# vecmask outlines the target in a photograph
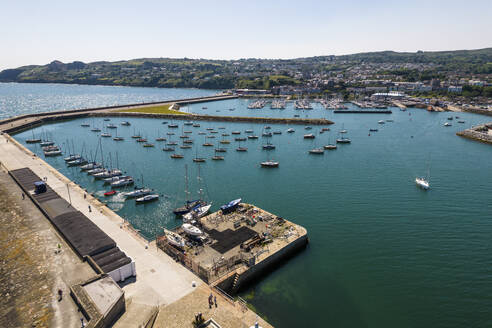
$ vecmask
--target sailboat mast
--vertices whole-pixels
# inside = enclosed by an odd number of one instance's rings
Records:
[[[186,199],[185,199],[187,203],[189,201],[188,184],[188,173],[187,166],[185,163],[185,195]]]

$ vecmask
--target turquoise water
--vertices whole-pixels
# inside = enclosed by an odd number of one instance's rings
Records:
[[[218,90],[208,90],[173,88],[164,89],[154,88],[108,86],[75,85],[60,84],[0,83],[0,119],[25,114],[61,110],[89,108],[116,105],[197,97],[217,94]]]
[[[318,135],[315,141],[302,139],[303,126],[294,126],[296,133],[286,134],[287,126],[272,126],[272,130],[283,130],[283,135],[274,135],[271,140],[278,148],[270,153],[261,149],[264,139],[246,141],[241,145],[249,147],[248,153],[235,153],[236,142],[232,141],[222,163],[210,161],[214,151],[201,146],[205,139],[196,133],[210,127],[224,126],[226,131],[253,129],[260,135],[264,125],[202,122],[200,128],[184,127],[193,131],[194,147],[190,150],[180,150],[186,158],[176,161],[156,143],[156,148],[144,148],[129,137],[136,131],[153,140],[158,134],[164,135],[169,129],[158,120],[131,118],[132,127],[118,127],[118,134],[127,138],[121,143],[102,138],[105,160],[111,151],[114,164],[117,152],[119,166],[135,177],[143,176],[145,184],[158,190],[162,196],[158,202],[140,206],[131,201],[125,203],[117,197],[107,199],[108,205],[128,220],[149,239],[163,227],[173,227],[180,224],[169,211],[184,198],[184,163],[188,164],[191,192],[197,192],[197,164],[191,161],[195,155],[209,158],[200,168],[206,194],[213,202],[213,211],[223,203],[239,197],[306,227],[311,241],[307,249],[240,294],[276,327],[486,327],[491,325],[492,291],[492,199],[492,147],[458,137],[456,131],[475,124],[486,122],[491,118],[465,113],[457,114],[467,122],[461,125],[453,120],[453,127],[443,127],[450,113],[432,113],[419,109],[410,109],[406,113],[393,108],[393,114],[338,114],[319,108],[309,112],[309,117],[325,117],[335,121],[330,132],[318,136],[319,127],[309,131]],[[62,146],[95,151],[99,137],[80,125],[84,119],[36,127],[34,134],[49,134]],[[47,162],[104,200],[101,182],[94,182],[75,168],[66,168],[62,158],[47,158]],[[353,142],[321,156],[309,155],[307,150],[327,144],[343,126]],[[430,166],[431,189],[425,193],[414,185],[415,176],[426,175]],[[278,169],[261,169],[258,163],[270,157],[281,162]],[[211,114],[228,107],[226,101],[205,104]],[[277,116],[283,111],[266,109],[254,111],[261,116]],[[234,115],[248,111],[243,100],[237,100]],[[22,143],[33,134],[30,130],[15,136]],[[42,156],[38,145],[25,146]],[[395,120],[382,125],[376,124],[381,118]],[[96,118],[89,123],[102,126],[102,118]],[[179,126],[173,140],[181,134],[182,121]],[[369,136],[368,129],[380,128]],[[121,119],[112,118],[111,122],[119,124]],[[214,142],[221,140],[221,129]]]

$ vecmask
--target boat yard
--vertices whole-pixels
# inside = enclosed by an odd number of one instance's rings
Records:
[[[245,203],[239,203],[236,208],[229,211],[220,210],[209,215],[196,220],[193,224],[203,232],[199,237],[188,235],[181,226],[173,231],[187,241],[185,247],[177,247],[169,243],[165,234],[157,238],[157,246],[177,259],[185,266],[211,285],[216,286],[227,293],[234,294],[242,287],[260,275],[265,270],[271,269],[275,264],[284,260],[297,251],[304,248],[308,242],[306,229],[285,219],[268,212],[253,205]]]

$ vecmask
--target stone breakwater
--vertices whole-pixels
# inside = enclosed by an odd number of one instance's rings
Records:
[[[252,117],[226,116],[199,115],[195,114],[155,114],[145,113],[123,112],[102,112],[100,113],[92,113],[88,116],[100,116],[123,117],[133,117],[156,118],[164,119],[183,120],[211,121],[224,122],[240,122],[261,123],[284,124],[309,125],[327,125],[335,123],[326,119],[321,119],[283,118]]]
[[[487,123],[482,125],[476,126],[466,130],[455,133],[459,136],[478,141],[490,144],[492,144],[492,121],[491,123]]]

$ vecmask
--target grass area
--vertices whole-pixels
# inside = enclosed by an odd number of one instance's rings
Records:
[[[116,112],[126,112],[141,113],[162,114],[171,114],[184,115],[188,115],[188,113],[186,113],[174,110],[168,108],[172,105],[167,105],[149,106],[145,107],[141,107],[131,108],[119,110]]]

